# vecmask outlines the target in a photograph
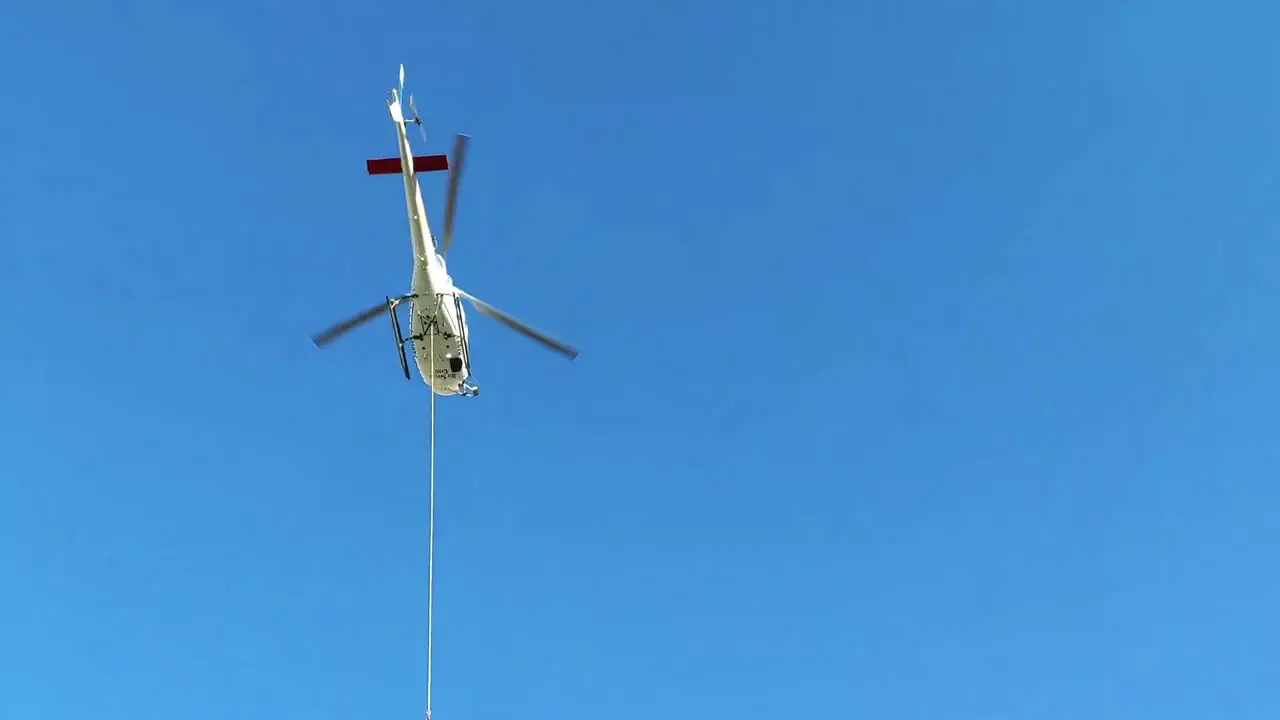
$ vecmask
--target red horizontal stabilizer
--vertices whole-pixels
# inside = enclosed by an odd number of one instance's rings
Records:
[[[415,156],[413,160],[415,173],[449,170],[448,155],[441,154],[439,155]],[[368,175],[401,174],[401,162],[399,157],[388,158],[370,159],[366,161]]]

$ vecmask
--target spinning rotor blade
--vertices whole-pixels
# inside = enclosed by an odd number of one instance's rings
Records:
[[[548,348],[573,359],[580,353],[577,349],[563,343],[525,324],[511,316],[481,300],[455,287],[455,292],[470,301],[479,312],[536,341]]]
[[[340,323],[336,324],[325,330],[312,336],[313,343],[318,347],[323,347],[350,331],[387,311],[388,306],[387,302],[383,301]]]
[[[453,239],[454,218],[456,210],[458,188],[465,165],[466,153],[470,137],[459,133],[455,138],[453,156],[450,161],[449,174],[441,243],[441,254],[446,255]]]

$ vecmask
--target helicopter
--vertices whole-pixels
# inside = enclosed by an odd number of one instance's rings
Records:
[[[458,191],[470,138],[466,134],[455,135],[452,155],[413,155],[406,130],[410,123],[417,125],[425,141],[425,131],[412,96],[407,99],[412,118],[406,118],[403,106],[405,70],[401,64],[398,89],[391,89],[388,107],[398,135],[399,157],[367,159],[366,170],[370,176],[400,174],[403,178],[414,260],[410,291],[396,297],[385,296],[384,300],[312,336],[313,343],[320,349],[386,312],[390,317],[404,378],[412,379],[405,347],[411,345],[418,374],[434,393],[445,396],[477,396],[480,388],[472,381],[470,337],[463,299],[481,313],[570,359],[577,358],[578,350],[524,323],[505,312],[457,287],[448,271],[445,258],[452,243]],[[442,232],[439,239],[431,232],[418,178],[419,172],[449,171]],[[397,309],[404,303],[411,309],[410,334],[405,335]]]

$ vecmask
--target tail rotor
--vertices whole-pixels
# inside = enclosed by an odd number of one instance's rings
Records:
[[[426,143],[427,140],[424,126],[412,94],[409,97],[409,107],[412,114],[412,120],[418,127],[423,142]]]
[[[425,144],[426,140],[426,135],[422,120],[416,106],[413,96],[409,94],[408,99],[408,108],[413,117],[404,119],[404,122],[412,122],[418,126],[419,132]],[[405,81],[405,67],[401,63],[399,71],[399,76],[398,97],[402,99],[405,97],[404,91]]]

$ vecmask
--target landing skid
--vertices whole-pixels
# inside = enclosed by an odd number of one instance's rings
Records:
[[[394,299],[386,297],[388,312],[391,319],[393,330],[403,374],[407,380],[411,380],[412,376],[409,368],[406,345],[414,337],[404,337],[396,309],[400,303],[418,297],[413,292]]]

